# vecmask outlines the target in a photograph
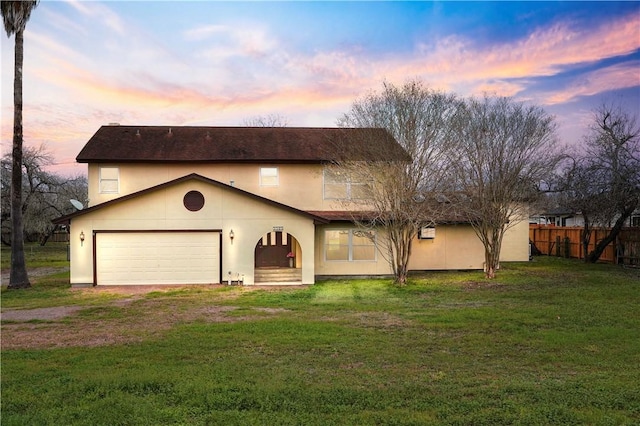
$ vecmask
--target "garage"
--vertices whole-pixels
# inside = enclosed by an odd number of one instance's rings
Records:
[[[220,282],[221,243],[220,232],[214,231],[192,231],[170,232],[166,231],[148,232],[95,232],[95,258],[96,284],[101,285],[185,284],[211,284]]]

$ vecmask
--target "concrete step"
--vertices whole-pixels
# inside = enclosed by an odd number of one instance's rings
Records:
[[[254,273],[254,279],[256,283],[288,282],[302,282],[302,273],[301,269],[291,268],[270,268],[268,269],[256,269]]]

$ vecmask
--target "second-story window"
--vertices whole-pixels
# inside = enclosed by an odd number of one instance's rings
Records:
[[[119,169],[116,167],[101,167],[99,170],[99,189],[100,193],[110,193],[115,194],[119,193]]]
[[[324,168],[324,199],[352,200],[357,199],[366,199],[368,196],[368,184],[359,181],[348,172],[330,168]]]
[[[260,186],[279,186],[279,181],[278,168],[276,167],[260,167]]]

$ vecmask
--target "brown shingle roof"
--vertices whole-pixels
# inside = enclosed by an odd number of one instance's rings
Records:
[[[286,127],[182,127],[158,126],[129,126],[111,125],[101,127],[90,139],[75,159],[81,163],[104,162],[267,162],[290,163],[315,163],[343,159],[346,151],[337,147],[350,146],[359,158],[349,159],[409,161],[408,155],[385,129],[302,128]]]
[[[351,222],[355,220],[366,221],[371,220],[377,216],[376,212],[364,211],[335,211],[307,211],[309,214],[326,219],[326,220],[334,222],[338,221],[339,222],[346,221]]]
[[[371,211],[307,211],[308,214],[325,219],[330,222],[353,222],[354,220],[365,221],[371,221],[381,214]],[[436,225],[447,225],[468,224],[470,220],[454,212],[449,212],[447,215],[436,220]]]

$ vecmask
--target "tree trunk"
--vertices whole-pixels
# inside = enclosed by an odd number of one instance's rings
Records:
[[[399,268],[396,274],[394,282],[397,285],[402,286],[406,285],[407,277],[407,272],[406,268]]]
[[[22,151],[23,139],[22,112],[23,108],[22,93],[23,47],[23,30],[18,30],[15,34],[14,98],[14,130],[12,152],[11,201],[12,238],[11,253],[11,268],[8,288],[15,289],[31,287],[27,274],[24,250],[22,207]]]
[[[598,261],[605,249],[607,245],[614,241],[620,232],[625,222],[628,218],[633,212],[637,206],[634,205],[623,212],[617,220],[607,236],[602,240],[596,244],[593,251],[588,254],[585,259],[585,262],[594,263]]]
[[[496,272],[499,266],[499,256],[492,252],[486,249],[485,254],[485,277],[488,279],[494,279],[496,275]]]
[[[585,263],[589,262],[588,261],[589,253],[589,243],[591,238],[592,230],[589,223],[588,219],[585,215],[584,228],[582,234],[582,244],[583,258]]]
[[[407,263],[405,259],[406,257],[406,251],[405,242],[400,241],[396,249],[396,262],[394,274],[394,283],[398,285],[402,286],[406,284],[407,274]]]
[[[502,240],[504,232],[503,228],[490,228],[485,230],[483,236],[481,239],[485,249],[485,264],[484,271],[486,279],[494,279],[499,268],[500,256]]]
[[[48,241],[52,235],[54,233],[52,232],[48,232],[46,233],[45,233],[40,241],[40,246],[45,246]]]
[[[413,233],[411,227],[401,226],[397,229],[391,230],[389,236],[392,240],[393,250],[395,252],[395,256],[393,264],[394,268],[394,283],[397,285],[402,286],[406,284],[408,273],[408,264],[411,252]]]

